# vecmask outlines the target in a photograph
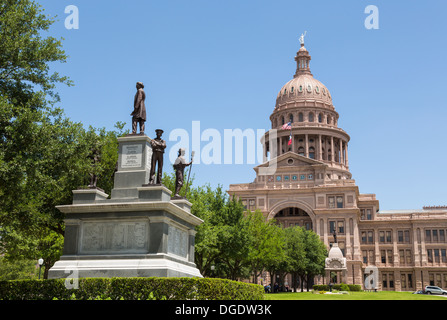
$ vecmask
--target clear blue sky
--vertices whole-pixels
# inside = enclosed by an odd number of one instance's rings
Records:
[[[447,205],[446,136],[447,107],[446,87],[447,67],[446,58],[447,2],[431,0],[424,1],[354,0],[350,1],[250,0],[166,0],[162,1],[40,0],[47,13],[59,19],[50,30],[51,35],[64,38],[63,46],[69,56],[67,64],[56,64],[52,68],[74,80],[75,87],[60,86],[61,106],[72,120],[96,127],[105,127],[111,130],[117,121],[125,121],[129,129],[136,81],[144,81],[148,116],[146,133],[151,137],[155,128],[164,128],[166,140],[170,131],[179,127],[191,132],[192,121],[200,121],[201,129],[214,128],[223,134],[224,129],[269,129],[277,92],[294,74],[296,65],[293,59],[299,47],[298,36],[307,29],[306,46],[312,56],[311,69],[314,76],[330,89],[336,110],[340,113],[339,125],[352,137],[349,146],[350,169],[361,193],[375,193],[383,210],[420,208],[424,205]],[[201,164],[193,167],[197,184],[208,182],[228,188],[229,184],[251,182],[255,176],[252,164],[233,164],[209,165]],[[367,16],[364,12],[367,5],[375,5],[379,10],[379,30],[367,30],[363,24]],[[79,30],[67,30],[64,25],[67,5],[76,5],[79,10]],[[168,147],[174,145],[176,141],[168,141]],[[164,170],[172,170],[168,164]]]

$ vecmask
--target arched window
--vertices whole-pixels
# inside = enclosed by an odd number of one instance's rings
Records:
[[[283,116],[281,117],[281,121],[282,123],[280,124],[284,125],[285,124],[285,120]]]
[[[315,159],[315,149],[314,147],[310,147],[309,150],[309,158],[314,159]]]
[[[331,124],[331,118],[328,114],[327,119],[327,124]]]
[[[318,122],[321,123],[323,122],[323,115],[320,113],[318,116]]]
[[[303,122],[304,120],[303,113],[300,112],[298,115],[298,122]]]
[[[309,113],[308,118],[309,122],[314,122],[314,114],[313,113]]]
[[[299,147],[298,150],[298,154],[302,156],[304,156],[304,147]]]
[[[294,118],[293,120],[293,116],[291,113],[289,116],[289,120],[292,124],[293,122]]]

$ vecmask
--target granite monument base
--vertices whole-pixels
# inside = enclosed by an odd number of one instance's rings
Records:
[[[194,262],[195,227],[204,222],[191,213],[191,204],[185,199],[171,199],[171,191],[162,185],[143,185],[150,169],[150,146],[147,135],[119,138],[120,147],[118,173],[115,177],[115,183],[111,198],[101,190],[95,189],[73,190],[73,204],[56,207],[65,214],[65,229],[63,254],[49,271],[49,278],[120,277],[202,277]]]

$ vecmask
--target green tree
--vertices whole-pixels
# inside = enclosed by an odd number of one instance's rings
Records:
[[[300,227],[296,226],[294,227],[286,228],[285,231],[286,253],[288,262],[287,269],[288,273],[290,273],[292,277],[292,286],[296,292],[296,286],[299,275],[305,273],[306,268],[306,264],[305,231]]]
[[[306,280],[307,286],[307,291],[309,291],[312,279],[316,276],[320,275],[324,275],[325,260],[327,256],[327,251],[326,247],[322,241],[321,242],[320,236],[311,230],[306,230],[304,233],[304,244],[306,256],[305,257],[305,262],[306,264],[304,272],[300,274],[302,280]],[[303,291],[303,281],[301,281],[301,288]]]
[[[8,261],[44,258],[46,272],[59,257],[62,248],[64,231],[63,214],[56,209],[55,205],[68,204],[72,202],[72,190],[88,184],[90,173],[95,171],[100,177],[99,187],[110,191],[113,171],[116,163],[117,136],[121,132],[108,132],[94,129],[84,130],[82,124],[72,122],[64,116],[62,109],[54,107],[60,100],[55,90],[57,84],[72,85],[71,81],[55,72],[51,72],[50,65],[56,62],[65,63],[67,58],[60,41],[46,34],[54,20],[43,13],[43,8],[31,0],[5,0],[0,2],[0,223],[1,249]],[[94,165],[89,157],[94,146],[99,146],[102,157],[100,164]]]
[[[247,211],[245,218],[248,220],[248,232],[251,237],[248,258],[253,279],[253,283],[257,283],[257,279],[261,274],[263,270],[267,269],[269,265],[274,265],[276,261],[282,261],[285,257],[285,239],[281,227],[276,224],[274,220],[267,221],[267,219],[258,209],[254,212]]]

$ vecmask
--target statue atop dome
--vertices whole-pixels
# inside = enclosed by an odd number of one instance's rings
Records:
[[[304,38],[306,35],[307,31],[305,31],[303,35],[302,33],[299,39],[300,44],[303,45],[304,45]]]

